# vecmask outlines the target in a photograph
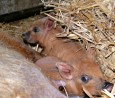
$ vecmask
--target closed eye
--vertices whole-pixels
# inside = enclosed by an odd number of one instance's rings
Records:
[[[35,32],[35,33],[40,31],[41,30],[37,27],[34,27],[32,31]]]

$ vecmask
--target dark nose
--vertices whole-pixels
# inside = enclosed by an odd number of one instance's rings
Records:
[[[103,89],[105,89],[109,91],[110,92],[111,92],[113,87],[113,83],[107,82],[107,80],[104,84]]]
[[[27,34],[25,33],[23,33],[22,36],[23,37]]]
[[[26,39],[27,33],[23,33],[22,36],[23,40],[25,37]]]
[[[30,34],[31,33],[27,32],[22,34],[22,38],[25,40],[29,39],[30,35]]]
[[[35,47],[37,44],[38,43],[34,43],[33,41],[33,43],[29,41],[30,37],[30,32],[27,32],[22,34],[23,42],[28,45]]]

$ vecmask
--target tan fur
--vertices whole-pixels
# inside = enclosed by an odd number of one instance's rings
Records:
[[[53,79],[54,80],[60,80],[64,78],[60,77],[58,70],[56,67],[56,63],[61,62],[63,61],[55,57],[48,56],[43,58],[42,58],[38,60],[37,60],[35,64],[39,67],[40,67],[42,72],[49,78]]]
[[[19,52],[21,54],[26,58],[34,62],[40,58],[41,58],[41,57],[38,52],[35,51],[28,47],[22,42],[13,37],[8,34],[4,32],[0,32],[0,43],[1,41],[4,45],[5,43],[5,47],[6,46],[9,48]]]
[[[66,80],[67,86],[66,84],[66,88],[70,94],[71,93],[76,94],[82,96],[83,94],[82,85],[86,88],[87,88],[89,92],[93,95],[97,94],[97,92],[101,90],[103,85],[104,85],[105,81],[105,80],[101,71],[98,64],[96,64],[91,52],[90,53],[88,49],[88,51],[79,44],[71,41],[69,42],[64,42],[64,40],[62,39],[56,38],[56,34],[63,32],[58,28],[51,27],[51,21],[48,23],[49,20],[46,18],[38,21],[34,24],[31,30],[26,33],[30,34],[31,35],[25,38],[28,42],[36,43],[40,43],[44,48],[44,53],[46,53],[48,55],[57,57],[63,61],[67,62],[68,64],[72,65],[72,69],[71,74],[73,78],[68,80]],[[86,84],[81,81],[81,76],[85,74],[92,77],[90,78],[93,78],[87,83]],[[36,27],[39,29],[39,32],[35,32],[34,33],[33,28]],[[50,25],[50,29],[49,27]]]
[[[0,98],[67,98],[63,95],[49,83],[48,79],[45,77],[43,75],[40,71],[40,69],[36,68],[34,64],[25,59],[20,53],[18,53],[12,49],[6,48],[8,47],[0,43]]]

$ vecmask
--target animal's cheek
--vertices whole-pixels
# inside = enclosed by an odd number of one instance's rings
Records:
[[[78,82],[75,82],[76,86],[76,88],[78,91],[78,96],[84,96],[83,87],[82,89],[82,84]]]
[[[37,40],[37,35],[33,33],[31,33],[29,39],[30,42],[36,42]]]
[[[67,91],[71,94],[74,95],[80,96],[84,96],[84,92],[83,92],[81,83],[77,81],[73,81],[75,82],[71,84],[71,83],[66,86]]]
[[[101,87],[100,83],[92,80],[93,81],[91,81],[87,84],[83,86],[87,89],[85,90],[88,90],[92,95],[96,95],[100,90],[99,88],[101,88],[100,85]]]
[[[94,78],[91,83],[93,86],[94,84],[95,89],[99,91],[103,89],[102,88],[105,82],[105,80],[103,80],[100,78]]]

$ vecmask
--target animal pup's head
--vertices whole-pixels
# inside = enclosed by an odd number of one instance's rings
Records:
[[[74,67],[67,63],[60,60],[54,59],[56,58],[49,58],[47,57],[37,61],[36,64],[40,66],[42,70],[48,71],[48,75],[46,72],[46,75],[51,79],[54,86],[58,89],[63,92],[65,92],[63,85],[66,89],[68,94],[70,95],[85,96],[85,94],[82,87],[84,87],[93,95],[98,95],[98,92],[102,90],[103,89],[108,89],[106,90],[111,91],[113,85],[111,83],[107,82],[106,82],[100,69],[98,65],[91,60],[84,59],[77,62],[77,67]],[[57,71],[53,69],[57,67],[58,71]],[[55,71],[54,73],[52,72]],[[51,73],[50,71],[51,69]]]
[[[83,89],[84,86],[90,93],[91,94],[95,96],[100,94],[98,93],[103,89],[108,89],[106,90],[111,91],[113,86],[114,85],[110,83],[105,81],[105,80],[101,71],[99,67],[96,63],[95,63],[91,61],[83,60],[77,63],[79,64],[77,66],[79,67],[74,68],[71,66],[67,64],[59,63],[59,61],[56,65],[58,69],[61,76],[61,78],[62,76],[65,82],[65,87],[67,91],[69,94],[70,96],[70,94],[79,96],[83,96],[85,95]]]
[[[47,34],[49,34],[54,31],[51,31],[55,29],[54,27],[55,25],[54,24],[54,20],[51,19],[47,17],[42,19],[41,19],[35,22],[32,26],[29,31],[22,34],[23,40],[28,43],[33,44],[35,44],[39,42],[39,43],[43,43],[44,40]],[[56,29],[55,32],[57,31]]]

